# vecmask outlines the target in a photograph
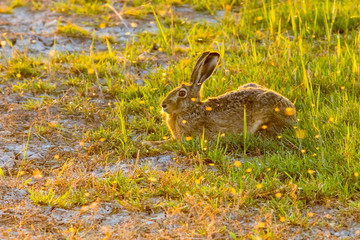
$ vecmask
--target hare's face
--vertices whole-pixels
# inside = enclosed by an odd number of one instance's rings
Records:
[[[185,110],[192,104],[191,100],[193,93],[192,95],[192,90],[190,85],[182,84],[182,85],[170,92],[167,96],[162,102],[161,104],[163,112],[170,114],[175,114]]]

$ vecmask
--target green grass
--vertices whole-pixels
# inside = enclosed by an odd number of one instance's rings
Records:
[[[57,180],[37,185],[29,192],[34,203],[62,207],[89,206],[97,201],[116,201],[126,209],[137,212],[158,211],[163,210],[185,216],[198,207],[206,209],[205,213],[210,219],[226,209],[235,212],[255,207],[263,217],[271,215],[271,220],[266,221],[267,229],[255,226],[248,238],[259,236],[276,240],[287,235],[270,224],[279,225],[309,227],[314,223],[308,209],[316,204],[325,205],[329,201],[350,209],[351,214],[359,216],[360,168],[360,110],[359,94],[360,94],[358,45],[360,40],[358,19],[360,8],[349,1],[336,2],[330,1],[264,1],[260,2],[244,1],[173,1],[174,5],[188,3],[194,9],[215,14],[217,10],[226,9],[225,17],[215,25],[174,16],[172,25],[171,14],[162,14],[161,9],[169,6],[167,1],[154,1],[154,13],[151,12],[147,1],[135,1],[126,9],[142,17],[136,10],[140,6],[148,9],[149,16],[155,14],[154,21],[161,30],[156,34],[140,33],[125,44],[118,44],[116,50],[94,53],[93,58],[87,53],[60,53],[52,59],[15,55],[0,64],[0,68],[15,93],[46,94],[48,98],[23,102],[23,108],[28,111],[59,106],[61,118],[76,116],[86,120],[91,126],[70,140],[75,144],[82,140],[87,143],[80,156],[63,159],[63,169],[52,172]],[[205,98],[222,94],[246,83],[255,82],[277,91],[291,100],[296,106],[299,122],[296,128],[271,141],[253,136],[220,136],[216,139],[195,138],[189,141],[185,139],[154,148],[143,146],[142,141],[168,139],[170,135],[161,112],[160,103],[169,91],[183,82],[188,82],[197,57],[205,50],[218,50],[223,60],[214,75],[204,85],[203,94]],[[148,165],[137,166],[130,175],[119,171],[106,173],[106,178],[99,179],[81,176],[77,183],[66,183],[62,174],[68,170],[68,161],[77,164],[77,157],[87,159],[96,158],[99,165],[170,153],[176,155],[178,165],[187,164],[187,169],[170,168],[166,171],[150,169]],[[80,1],[56,2],[56,10],[85,14],[98,14],[95,8],[108,1],[92,1],[86,4]],[[59,34],[90,37],[89,33],[73,24],[59,27]],[[210,221],[203,221],[196,227],[194,236],[207,236],[211,231],[206,228]],[[245,237],[233,227],[225,228],[216,229],[227,236]],[[45,135],[53,131],[46,125],[37,123],[33,134]],[[51,73],[42,71],[49,63],[59,77],[43,80]],[[59,95],[70,89],[72,93],[60,101]],[[94,9],[79,12],[79,5]],[[109,35],[108,45],[112,47],[114,41]],[[160,203],[152,203],[151,198],[158,198]],[[140,78],[145,84],[138,84]],[[279,220],[285,216],[285,222]]]

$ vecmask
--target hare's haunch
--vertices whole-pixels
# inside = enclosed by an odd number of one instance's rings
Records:
[[[266,136],[277,136],[284,128],[292,126],[296,121],[296,111],[294,106],[288,99],[276,92],[268,89],[255,83],[251,83],[240,86],[238,89],[224,94],[220,96],[201,101],[201,88],[203,84],[213,73],[217,65],[220,58],[219,53],[207,51],[203,53],[197,62],[191,75],[190,84],[183,84],[171,91],[161,104],[163,110],[167,115],[166,121],[174,139],[191,136],[202,136],[203,132],[206,136],[213,136],[222,133],[243,133],[244,129],[244,122],[248,133],[254,134],[260,131]],[[243,120],[246,115],[246,121]]]

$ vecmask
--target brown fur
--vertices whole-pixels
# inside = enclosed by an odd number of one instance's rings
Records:
[[[294,105],[285,97],[276,92],[254,83],[245,84],[234,91],[226,93],[220,96],[201,101],[201,97],[200,93],[203,82],[212,74],[215,69],[219,59],[219,54],[215,52],[205,52],[199,59],[193,71],[191,79],[191,84],[184,84],[170,92],[166,98],[162,102],[163,109],[167,114],[166,122],[171,132],[174,139],[178,139],[189,136],[200,136],[204,133],[205,135],[210,137],[222,133],[243,133],[244,129],[244,113],[246,110],[246,120],[247,132],[251,134],[255,134],[261,131],[265,136],[277,136],[283,129],[292,125],[296,122],[296,113]],[[180,90],[187,93],[185,97],[181,96]]]

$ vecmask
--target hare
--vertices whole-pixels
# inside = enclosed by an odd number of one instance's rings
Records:
[[[203,84],[213,73],[217,66],[220,57],[219,53],[215,52],[205,51],[198,60],[192,72],[190,80],[190,84],[183,84],[170,92],[161,104],[163,112],[166,113],[166,122],[171,132],[173,139],[177,140],[183,137],[196,136],[200,136],[204,135],[209,137],[224,133],[242,134],[245,128],[243,124],[246,124],[246,129],[248,134],[256,134],[261,132],[265,137],[273,137],[278,135],[282,130],[293,125],[296,121],[296,111],[294,105],[285,97],[274,91],[268,89],[255,83],[249,83],[241,86],[236,90],[224,94],[217,97],[210,98],[204,101],[201,100],[201,89]]]

